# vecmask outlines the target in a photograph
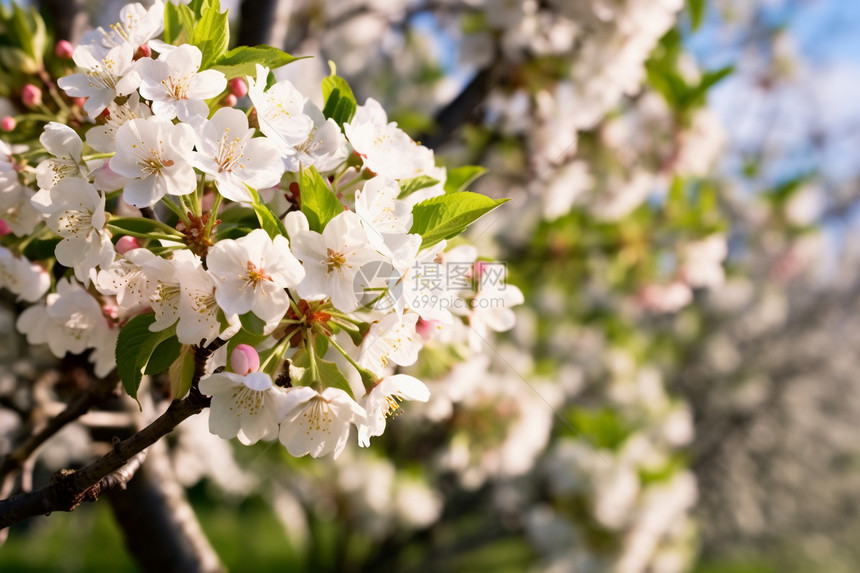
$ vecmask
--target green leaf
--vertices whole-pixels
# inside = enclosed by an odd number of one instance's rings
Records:
[[[255,76],[256,72],[256,63],[272,69],[278,68],[302,58],[296,57],[271,46],[264,45],[252,46],[245,46],[236,47],[223,55],[210,67],[224,73],[228,80],[236,77]]]
[[[251,312],[248,312],[240,316],[240,321],[243,329],[249,333],[256,336],[262,336],[265,326],[265,321],[261,319]]]
[[[218,0],[213,0],[203,6],[200,20],[195,27],[192,36],[192,44],[198,47],[203,53],[200,70],[204,70],[210,67],[226,53],[229,42],[229,25],[226,11],[221,14]]]
[[[290,372],[291,378],[294,382],[294,385],[313,386],[319,381],[324,387],[333,387],[342,389],[354,398],[352,390],[347,380],[334,362],[327,361],[317,357],[315,358],[317,369],[318,380],[314,380],[310,363],[309,354],[303,348],[296,352],[291,361]]]
[[[22,253],[28,260],[40,260],[53,258],[56,246],[63,238],[58,237],[54,237],[47,239],[36,239],[27,244]]]
[[[355,97],[348,83],[342,78],[336,75],[335,65],[330,61],[331,75],[325,78],[322,83],[323,100],[325,101],[325,105],[323,109],[323,113],[326,118],[334,119],[336,123],[340,126],[351,121],[355,113],[357,106]]]
[[[689,94],[687,94],[689,105],[704,105],[705,101],[705,97],[710,88],[723,79],[731,74],[735,70],[731,65],[717,70],[705,72],[697,86],[690,90]]]
[[[263,203],[256,190],[246,186],[250,191],[254,201],[252,205],[261,228],[267,232],[272,239],[278,235],[287,236],[286,229],[283,223],[268,206]]]
[[[689,12],[692,29],[695,30],[699,28],[704,18],[707,4],[705,0],[686,0],[687,8]]]
[[[598,448],[614,450],[623,444],[632,431],[628,424],[621,419],[618,413],[608,408],[593,411],[581,408],[576,408],[568,414],[568,418],[577,433],[586,437],[591,444]]]
[[[400,181],[401,192],[398,197],[400,200],[419,190],[438,184],[438,180],[428,176],[423,175],[414,178],[406,179]]]
[[[173,363],[168,370],[168,374],[170,381],[171,394],[174,399],[182,398],[190,389],[193,379],[195,368],[195,358],[194,347],[189,345],[182,345],[178,358]]]
[[[457,168],[448,170],[447,175],[446,182],[444,186],[446,193],[455,193],[463,190],[487,171],[485,168],[478,166],[464,166]]]
[[[360,346],[371,325],[368,323],[361,323],[356,331],[349,328],[342,328],[342,330],[348,334],[353,342],[356,346]]]
[[[479,218],[507,201],[507,199],[494,200],[486,196],[469,192],[460,192],[429,199],[415,205],[413,209],[413,223],[410,233],[419,233],[422,237],[422,247],[426,248],[435,244],[442,240],[450,239],[462,233],[470,225]]]
[[[165,2],[164,29],[164,41],[171,44],[180,44],[188,42],[192,33],[196,26],[196,18],[191,8],[187,5]]]
[[[344,207],[328,184],[314,167],[312,166],[303,170],[299,181],[301,209],[308,219],[310,229],[317,232],[321,233],[329,221],[344,211]]]
[[[14,47],[4,46],[0,48],[0,63],[7,69],[20,71],[26,74],[33,74],[37,72],[39,67],[33,58],[21,49]]]
[[[245,236],[255,229],[254,228],[237,222],[226,223],[222,223],[218,225],[216,234],[215,235],[217,241],[228,239],[237,239]]]
[[[201,17],[203,11],[205,7],[209,4],[209,0],[190,0],[187,6],[197,18]]]
[[[152,332],[148,329],[155,321],[155,316],[152,312],[134,317],[123,326],[119,333],[116,345],[115,354],[117,366],[117,372],[127,393],[136,400],[138,391],[144,371],[154,350],[163,342],[175,334],[175,327],[157,332]]]
[[[255,332],[250,329],[243,327],[233,336],[229,340],[227,344],[227,356],[230,356],[234,348],[240,344],[246,344],[255,348],[269,337],[269,335],[263,335],[261,327]],[[253,319],[260,320],[255,315],[248,313]],[[254,330],[259,327],[249,324]]]
[[[11,43],[19,48],[28,56],[26,63],[33,67],[21,70],[27,73],[34,73],[42,68],[44,51],[47,39],[45,26],[43,20],[33,8],[24,9],[13,2],[11,19],[5,33]]]
[[[146,366],[144,373],[148,375],[158,374],[168,370],[171,365],[179,355],[182,347],[176,336],[172,336],[159,344],[152,353],[151,357]]]

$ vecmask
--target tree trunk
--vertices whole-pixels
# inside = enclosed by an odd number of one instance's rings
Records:
[[[205,536],[180,484],[176,480],[167,455],[164,443],[160,442],[151,446],[146,461],[130,482],[126,490],[112,490],[108,496],[116,520],[123,532],[127,548],[143,571],[156,573],[212,573],[225,571],[224,567]]]

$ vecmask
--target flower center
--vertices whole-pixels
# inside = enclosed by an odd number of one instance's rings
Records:
[[[224,135],[220,139],[218,143],[218,151],[215,159],[219,173],[226,172],[231,172],[238,161],[244,157],[243,151],[244,147],[241,143],[241,138],[237,137],[228,141],[229,133],[229,128],[227,128]],[[244,165],[240,164],[240,168],[244,168]]]
[[[298,151],[309,155],[315,150],[322,146],[324,142],[323,140],[317,140],[315,139],[318,128],[315,126],[311,131],[308,137],[304,142],[294,148]]]
[[[89,82],[89,86],[101,89],[114,89],[117,83],[116,62],[111,58],[105,58],[101,63],[95,63],[91,69],[86,71]]]
[[[66,210],[58,219],[58,233],[63,237],[84,238],[93,229],[92,218],[92,213],[88,211]]]
[[[322,262],[327,266],[326,275],[335,270],[340,271],[343,266],[350,268],[353,266],[346,263],[346,258],[344,254],[327,247],[327,259]]]
[[[188,99],[188,93],[190,86],[191,75],[189,74],[179,76],[175,76],[171,75],[161,82],[169,99],[180,100]]]
[[[268,275],[262,267],[258,267],[248,260],[246,268],[247,269],[246,280],[246,284],[250,287],[255,288],[264,281],[274,282],[273,281],[272,277]]]
[[[164,159],[162,156],[162,149],[159,147],[150,147],[148,154],[139,154],[138,164],[144,178],[153,175],[160,175],[162,170],[166,167],[170,167],[174,165],[173,159]],[[136,144],[132,146],[136,151],[138,147]],[[142,141],[141,146],[145,145]]]
[[[385,418],[395,417],[402,413],[403,411],[400,405],[401,398],[396,395],[388,395],[384,398],[386,399],[387,408],[384,413]]]
[[[85,314],[81,312],[76,312],[71,314],[65,324],[65,328],[68,334],[79,341],[93,325]]]
[[[334,416],[331,408],[328,402],[321,396],[316,396],[309,401],[308,405],[301,414],[307,424],[308,431],[328,431],[328,427],[334,422]]]
[[[235,405],[236,415],[240,417],[243,413],[251,415],[259,414],[263,408],[263,392],[249,388],[243,385],[234,391],[233,398],[233,402]],[[229,409],[234,410],[233,405]]]

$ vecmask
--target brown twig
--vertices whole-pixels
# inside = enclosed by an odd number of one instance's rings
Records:
[[[147,448],[174,429],[177,425],[187,418],[198,413],[209,404],[209,399],[199,392],[197,385],[204,372],[205,365],[208,358],[221,341],[217,341],[205,348],[198,347],[195,352],[196,366],[191,390],[185,399],[174,401],[163,414],[146,427],[127,439],[116,443],[111,451],[78,471],[61,470],[55,474],[50,484],[37,490],[0,501],[0,530],[30,517],[55,511],[73,511],[81,502],[94,500],[108,487],[124,484],[120,475],[112,476]]]
[[[24,463],[42,444],[68,424],[76,420],[87,412],[94,405],[100,402],[109,396],[117,385],[117,380],[114,378],[97,380],[92,387],[76,395],[63,411],[49,421],[41,430],[30,436],[22,443],[5,457],[0,465],[0,481],[10,474],[21,468]]]

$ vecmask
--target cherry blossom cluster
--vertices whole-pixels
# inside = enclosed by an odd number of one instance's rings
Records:
[[[427,402],[430,392],[422,381],[398,370],[415,362],[425,341],[440,338],[477,343],[490,330],[508,330],[515,323],[511,306],[524,302],[521,293],[465,243],[448,247],[468,224],[500,203],[462,190],[465,180],[436,165],[433,152],[410,138],[373,98],[358,106],[348,86],[332,72],[324,109],[272,71],[286,55],[268,47],[247,57],[240,51],[208,53],[218,35],[183,43],[166,31],[165,14],[195,14],[190,8],[157,2],[149,10],[136,3],[124,7],[117,25],[92,31],[70,53],[78,70],[56,81],[67,99],[81,111],[79,124],[46,123],[37,147],[15,150],[0,142],[0,284],[31,305],[21,313],[16,326],[32,344],[46,343],[56,356],[87,352],[97,375],[108,376],[115,367],[126,389],[135,398],[143,375],[168,371],[175,398],[190,390],[196,348],[221,345],[199,383],[199,391],[211,397],[209,431],[225,439],[236,437],[245,444],[278,439],[293,456],[340,454],[354,425],[362,447],[381,434],[404,400]],[[209,28],[222,16],[215,2],[203,4]],[[457,268],[457,286],[439,283]]]

